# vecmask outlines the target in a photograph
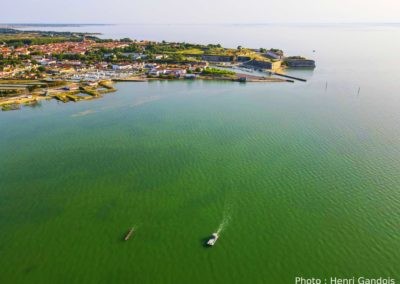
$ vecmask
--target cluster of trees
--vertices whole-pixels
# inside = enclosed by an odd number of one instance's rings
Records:
[[[54,54],[51,56],[55,59],[60,61],[65,60],[78,60],[85,63],[90,64],[94,64],[103,61],[111,63],[116,63],[122,61],[128,61],[133,59],[129,56],[125,56],[123,53],[116,49],[115,50],[105,49],[99,49],[95,50],[88,51],[84,54]],[[110,55],[112,56],[105,56]]]
[[[78,42],[83,40],[83,38],[89,39],[98,42],[107,42],[114,41],[111,39],[101,39],[91,34],[80,33],[64,32],[48,32],[44,31],[40,32],[34,31],[22,31],[11,29],[4,28],[0,28],[0,34],[4,34],[8,36],[1,41],[8,45],[14,47],[19,47],[27,45],[37,45],[55,43],[65,42],[67,41]],[[124,39],[122,40],[128,42],[129,39]]]
[[[209,49],[217,48],[221,48],[222,46],[219,44],[209,44],[205,47]]]
[[[53,37],[38,37],[40,38],[12,39],[8,39],[3,41],[9,46],[14,47],[22,47],[26,45],[38,45],[56,43],[70,41],[78,42],[83,40],[80,38],[73,38]]]
[[[101,39],[97,37],[93,36],[87,36],[86,34],[85,38],[88,40],[92,40],[98,43],[114,42],[113,41],[115,40],[111,39]]]
[[[282,53],[284,52],[280,49],[274,48],[269,49],[273,52],[278,53]]]
[[[138,53],[143,52],[143,50],[142,46],[139,45],[134,43],[132,43],[128,46],[123,48],[116,48],[112,50],[111,51],[113,52],[117,52],[128,53],[133,52]],[[109,52],[110,52],[110,50],[108,51]]]
[[[17,66],[22,64],[23,60],[21,57],[8,57],[4,58],[2,54],[0,54],[0,71],[3,71],[5,67],[10,66],[16,67]],[[22,56],[27,58],[25,59],[27,59],[31,58],[28,56]]]
[[[226,70],[219,69],[213,68],[206,68],[200,73],[203,75],[223,76],[230,76],[235,75],[235,72]]]
[[[93,51],[89,51],[84,54],[53,54],[52,57],[57,60],[61,61],[64,60],[78,60],[85,63],[90,64],[99,63],[97,62],[105,61],[104,55],[105,53],[100,50],[91,50]]]
[[[145,53],[149,55],[154,54],[158,54],[171,53],[176,52],[180,50],[179,48],[176,48],[169,44],[163,43],[158,44],[156,43],[150,43],[145,46]]]
[[[52,54],[52,57],[57,60],[83,60],[87,57],[85,55],[79,54]]]
[[[196,44],[184,43],[186,42],[178,43],[168,43],[164,41],[160,42],[162,43],[150,43],[145,46],[146,53],[149,54],[156,54],[173,53],[177,53],[185,51],[185,50],[198,49],[205,51],[212,49],[219,48],[221,48],[221,45],[217,44],[217,45],[210,44],[206,46],[204,45]]]

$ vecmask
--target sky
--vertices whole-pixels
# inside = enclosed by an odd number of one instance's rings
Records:
[[[190,24],[203,23],[314,23],[359,22],[400,22],[400,0],[276,0],[272,1],[266,0],[247,0],[243,1],[227,0],[202,0],[198,1],[176,0],[92,0],[1,0],[0,23],[134,23],[159,24],[186,23]]]

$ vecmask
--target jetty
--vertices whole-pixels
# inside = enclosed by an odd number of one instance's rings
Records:
[[[284,79],[268,77],[262,76],[252,75],[244,73],[236,73],[237,79],[234,80],[242,83],[247,82],[286,82],[290,80],[284,80]]]
[[[302,78],[291,76],[280,73],[272,72],[271,70],[270,74],[273,75],[274,75],[287,78],[296,80],[304,82],[307,82],[307,80]]]
[[[126,241],[130,239],[133,234],[134,230],[133,226],[128,232],[124,239]]]

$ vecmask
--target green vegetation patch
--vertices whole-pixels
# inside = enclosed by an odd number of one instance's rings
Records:
[[[225,70],[214,68],[207,68],[203,70],[201,74],[207,76],[232,76],[236,75],[236,73],[232,71]]]
[[[20,105],[16,104],[7,104],[2,106],[2,111],[7,111],[16,110],[20,109]]]
[[[198,48],[189,48],[191,49],[187,49],[178,51],[179,54],[188,55],[200,55],[204,54],[204,51]]]

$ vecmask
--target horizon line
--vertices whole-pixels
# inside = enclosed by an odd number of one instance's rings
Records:
[[[86,23],[84,22],[28,22],[8,22],[0,23],[0,25],[50,25],[58,26],[63,25],[80,25],[84,26],[95,25],[143,25],[265,25],[288,24],[345,24],[400,24],[400,21],[343,21],[309,22],[303,22],[296,21],[292,22],[225,22],[227,23],[219,22],[210,23],[208,22],[196,22],[198,23],[190,22],[174,22],[166,23],[134,22],[105,22],[101,23],[91,22]]]

